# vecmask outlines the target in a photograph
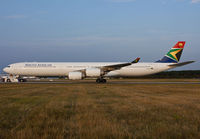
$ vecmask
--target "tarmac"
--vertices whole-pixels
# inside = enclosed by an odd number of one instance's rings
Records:
[[[54,81],[39,81],[35,82],[35,81],[33,82],[28,82],[12,83],[6,83],[0,82],[0,84],[200,84],[200,80],[199,82],[179,82],[181,81],[175,82],[176,81],[170,82],[158,82],[160,81],[149,82],[149,81],[147,82],[143,81],[145,82],[127,81],[107,81],[107,83],[97,83],[94,81],[74,81],[70,82],[70,81],[65,82],[63,81],[64,82]]]

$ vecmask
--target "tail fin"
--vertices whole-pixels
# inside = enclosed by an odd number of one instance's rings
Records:
[[[160,60],[155,62],[166,63],[178,63],[180,59],[183,49],[184,49],[185,41],[179,41],[168,53]]]

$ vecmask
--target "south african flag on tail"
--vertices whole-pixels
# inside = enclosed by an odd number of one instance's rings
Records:
[[[184,49],[185,41],[179,41],[165,56],[160,60],[156,62],[165,63],[178,63],[180,59],[183,49]]]

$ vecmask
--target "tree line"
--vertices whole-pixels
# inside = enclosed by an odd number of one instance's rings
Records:
[[[167,71],[159,73],[152,75],[145,76],[141,77],[131,77],[133,78],[148,78],[146,79],[151,78],[159,78],[157,79],[164,78],[199,78],[200,80],[200,70],[185,70],[183,71]],[[129,78],[130,78],[130,77],[126,77]]]

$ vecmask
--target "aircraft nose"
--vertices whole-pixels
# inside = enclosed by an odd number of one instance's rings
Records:
[[[7,67],[2,70],[7,73],[9,69]]]

